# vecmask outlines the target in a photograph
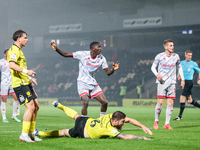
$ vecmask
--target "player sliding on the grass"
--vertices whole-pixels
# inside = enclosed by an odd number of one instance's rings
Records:
[[[80,116],[76,111],[65,106],[61,104],[54,100],[53,105],[56,107],[64,111],[67,115],[75,120],[75,125],[74,127],[70,129],[56,130],[48,132],[46,132],[40,131],[36,129],[36,135],[50,137],[64,137],[62,136],[77,138],[75,137],[84,138],[90,138],[94,139],[97,138],[116,137],[122,139],[135,139],[150,140],[152,139],[142,136],[137,136],[129,134],[124,134],[120,133],[117,129],[121,130],[123,125],[125,125],[125,123],[129,123],[136,126],[141,127],[145,133],[150,133],[148,134],[152,135],[152,132],[145,126],[136,120],[128,117],[122,112],[121,111],[117,111],[111,114],[108,114],[96,119],[94,119],[87,117]]]

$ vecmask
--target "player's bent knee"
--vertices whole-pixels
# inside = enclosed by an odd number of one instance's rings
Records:
[[[102,105],[107,106],[108,105],[108,101],[107,100],[103,100],[105,101],[102,101]]]
[[[62,129],[64,130],[60,130],[60,135],[58,136],[62,137],[63,136],[70,137],[69,133],[69,129]]]
[[[160,105],[163,105],[164,99],[159,98],[157,103]]]
[[[31,111],[32,109],[32,112],[35,112],[36,108],[37,107],[32,107]]]
[[[38,111],[39,110],[39,106],[36,106],[35,109],[35,111]]]
[[[82,99],[82,103],[84,106],[88,106],[89,102],[89,100],[87,99]]]
[[[60,131],[59,135],[60,137],[65,136],[65,129],[61,130]]]
[[[167,103],[168,106],[173,106],[174,102],[173,100],[168,100]]]
[[[75,120],[79,117],[81,116],[77,113],[77,114],[74,115],[73,119]]]

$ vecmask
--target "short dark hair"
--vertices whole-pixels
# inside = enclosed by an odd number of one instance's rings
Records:
[[[20,29],[16,31],[15,32],[13,35],[12,39],[15,41],[17,41],[18,38],[22,36],[23,33],[28,34],[26,32]]]
[[[120,120],[125,118],[126,116],[123,112],[119,111],[115,111],[117,112],[114,112],[111,119],[114,120],[115,119]]]
[[[100,43],[95,41],[91,43],[90,46],[90,51],[94,46],[95,45]]]
[[[168,39],[163,42],[163,46],[164,46],[169,42],[174,42],[170,39]]]
[[[6,52],[10,49],[6,49],[5,51],[4,49],[4,54],[6,54]]]

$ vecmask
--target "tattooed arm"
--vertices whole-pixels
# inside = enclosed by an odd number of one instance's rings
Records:
[[[121,133],[117,135],[118,138],[126,140],[127,139],[131,139],[144,140],[150,140],[152,139],[142,136],[137,136],[129,134],[123,134]]]
[[[125,123],[129,123],[133,125],[137,126],[143,129],[144,132],[149,134],[152,135],[153,134],[150,130],[150,129],[146,127],[146,126],[142,124],[138,121],[132,118],[126,117],[125,119]]]

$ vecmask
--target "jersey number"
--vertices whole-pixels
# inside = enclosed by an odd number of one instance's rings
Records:
[[[100,123],[100,120],[93,120],[90,124],[91,127],[93,127],[97,124],[95,123]]]

